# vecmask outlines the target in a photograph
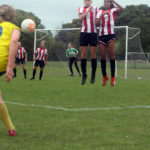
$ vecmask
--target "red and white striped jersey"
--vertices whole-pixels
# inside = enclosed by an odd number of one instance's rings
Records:
[[[98,8],[94,6],[93,7],[90,12],[89,11],[87,15],[81,22],[81,32],[92,33],[97,33],[96,22],[96,16],[98,12]],[[85,6],[81,6],[83,7],[79,7],[79,14],[84,14],[90,9],[85,7]]]
[[[37,54],[36,60],[41,60],[45,61],[45,56],[49,55],[48,54],[48,53],[47,49],[43,48],[45,49],[40,48],[36,48],[38,49],[35,51],[36,56]]]
[[[26,51],[24,47],[22,47],[17,50],[17,55],[15,56],[19,59],[21,59],[25,58],[25,55]]]
[[[107,35],[110,34],[114,34],[115,17],[116,17],[118,10],[118,8],[113,8],[108,10],[109,13],[104,15],[105,16],[102,16],[100,23],[99,36]],[[104,10],[100,10],[98,13],[96,19],[97,17],[97,19],[101,17],[101,15],[105,12]]]

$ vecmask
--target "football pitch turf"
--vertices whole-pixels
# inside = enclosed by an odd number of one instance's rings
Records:
[[[6,83],[4,75],[0,80],[0,89],[2,90],[4,102],[6,101],[9,112],[18,132],[17,136],[13,138],[7,136],[7,132],[1,121],[0,123],[0,150],[149,150],[150,148],[150,78],[148,79],[137,80],[137,78],[134,78],[126,80],[118,77],[115,88],[110,86],[110,79],[108,82],[106,88],[101,86],[102,79],[100,71],[100,67],[98,67],[96,82],[93,86],[90,83],[90,63],[88,66],[89,75],[85,86],[81,86],[81,77],[76,76],[74,77],[69,77],[67,65],[62,63],[53,63],[49,62],[45,69],[42,82],[38,80],[39,74],[39,70],[37,71],[36,80],[30,81],[32,74],[32,64],[28,63],[27,68],[28,76],[27,80],[23,79],[23,74],[20,66],[17,72],[18,77],[9,84]],[[143,74],[145,70],[140,70]],[[120,73],[122,70],[118,70]]]

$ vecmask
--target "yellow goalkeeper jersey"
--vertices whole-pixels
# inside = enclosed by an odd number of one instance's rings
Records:
[[[4,22],[0,23],[0,72],[5,72],[6,70],[6,69],[8,62],[9,50],[11,39],[12,31],[15,29],[17,29],[21,31],[21,29],[15,25],[9,22]]]

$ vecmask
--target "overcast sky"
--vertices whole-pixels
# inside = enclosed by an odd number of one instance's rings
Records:
[[[27,11],[32,12],[42,20],[42,22],[48,29],[61,27],[61,24],[71,22],[73,18],[77,18],[78,14],[78,7],[83,5],[83,0],[0,0],[0,5],[4,4],[8,4],[12,6],[17,9],[21,9]],[[150,0],[115,0],[125,7],[127,5],[131,5],[146,4],[150,6]],[[102,6],[103,4],[103,0],[93,0],[93,5],[98,6]]]

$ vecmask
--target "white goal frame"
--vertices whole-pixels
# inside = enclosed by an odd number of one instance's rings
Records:
[[[125,43],[125,64],[124,68],[125,68],[124,78],[127,79],[128,75],[127,77],[128,73],[128,45],[129,39],[130,39],[134,38],[137,34],[140,34],[140,29],[139,32],[138,33],[133,36],[133,37],[129,38],[129,28],[132,29],[138,29],[140,28],[134,28],[127,26],[115,26],[115,29],[125,29],[126,31],[126,35],[125,40],[126,38]],[[34,34],[34,53],[36,49],[37,33],[39,31],[45,33],[47,33],[44,37],[39,40],[41,40],[49,34],[50,33],[44,32],[47,31],[71,31],[80,30],[80,28],[66,28],[62,29],[35,29]],[[117,74],[117,67],[116,69],[116,76]]]

